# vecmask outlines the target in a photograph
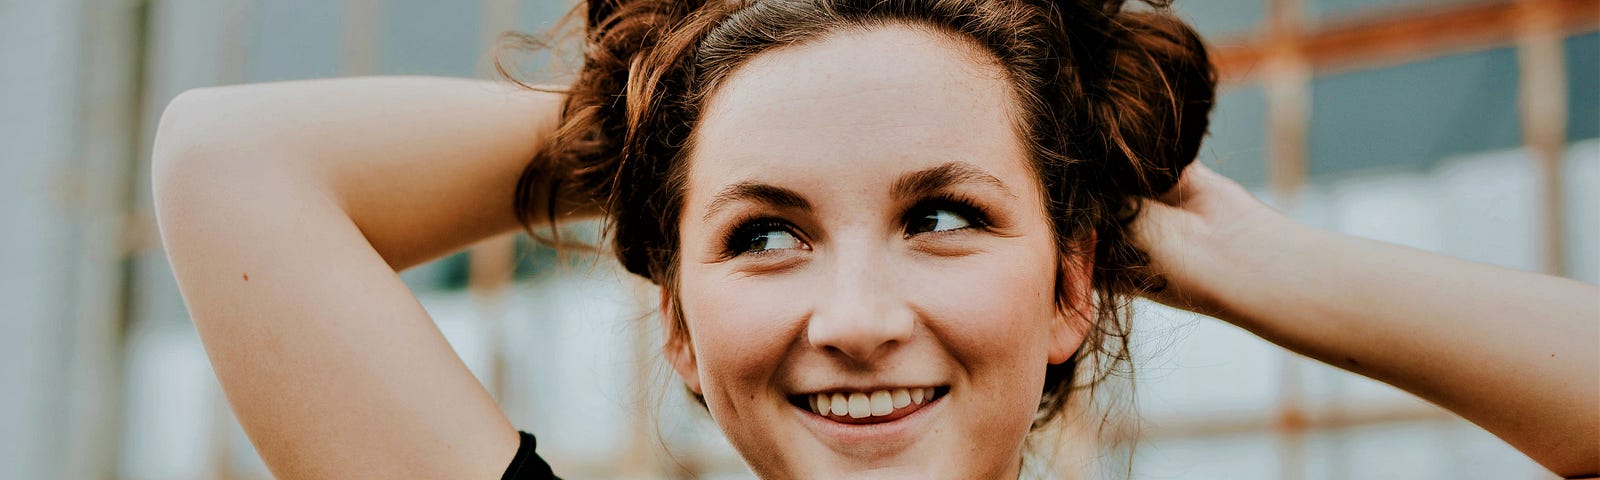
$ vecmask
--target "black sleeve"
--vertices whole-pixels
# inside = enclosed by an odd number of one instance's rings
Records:
[[[560,480],[554,474],[550,466],[540,457],[535,453],[536,443],[535,437],[528,433],[519,431],[520,445],[514,457],[500,480]]]

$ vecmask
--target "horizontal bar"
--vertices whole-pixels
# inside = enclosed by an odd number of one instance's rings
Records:
[[[1563,36],[1600,30],[1600,3],[1593,0],[1533,0],[1524,2],[1504,1],[1455,7],[1385,13],[1382,17],[1369,15],[1342,19],[1309,28],[1303,34],[1282,36],[1260,33],[1245,37],[1221,39],[1213,43],[1213,58],[1224,86],[1256,82],[1269,55],[1281,52],[1298,53],[1317,75],[1382,67],[1447,55],[1515,45],[1524,9],[1544,10],[1559,20],[1540,27],[1557,29]]]

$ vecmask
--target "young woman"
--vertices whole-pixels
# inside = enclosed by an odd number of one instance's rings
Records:
[[[205,89],[185,93],[170,105],[158,133],[154,173],[161,232],[188,306],[235,412],[269,467],[281,478],[539,478],[551,474],[441,337],[394,272],[517,227],[604,215],[622,265],[660,285],[668,362],[756,473],[766,478],[1018,478],[1029,432],[1055,419],[1075,386],[1096,375],[1077,366],[1115,363],[1127,319],[1124,300],[1138,294],[1217,316],[1303,354],[1394,384],[1477,422],[1559,474],[1582,477],[1600,471],[1600,372],[1595,355],[1600,290],[1581,283],[1467,263],[1296,226],[1194,161],[1214,92],[1214,76],[1199,37],[1167,12],[1124,9],[1120,0],[610,0],[591,2],[584,69],[564,95],[483,82],[418,78],[347,79]]]

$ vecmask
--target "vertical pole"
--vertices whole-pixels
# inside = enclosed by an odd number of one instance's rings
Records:
[[[62,350],[66,389],[61,401],[65,416],[62,435],[67,453],[54,459],[71,459],[61,463],[61,478],[115,478],[123,393],[122,374],[126,327],[132,318],[127,308],[132,248],[137,242],[130,235],[147,219],[137,214],[133,191],[140,154],[139,136],[146,13],[144,2],[93,0],[76,3],[80,47],[73,97],[78,114],[73,127],[80,140],[71,152],[73,157],[60,159],[69,173],[62,185],[64,209],[77,224],[74,253],[65,266],[74,278],[61,298],[70,299],[65,311],[69,345]]]
[[[247,80],[248,58],[250,54],[255,32],[255,7],[258,0],[222,0],[223,7],[220,20],[224,26],[217,50],[217,84],[221,85],[241,83]]]
[[[1311,69],[1305,58],[1303,47],[1304,29],[1304,0],[1269,0],[1266,31],[1272,47],[1267,56],[1263,80],[1267,103],[1267,127],[1269,187],[1280,208],[1292,215],[1300,208],[1300,195],[1307,171],[1307,147],[1311,107],[1310,90]],[[1305,476],[1305,432],[1307,420],[1303,405],[1301,364],[1296,354],[1281,350],[1278,355],[1280,371],[1277,412],[1273,424],[1280,437],[1280,479],[1299,479]]]
[[[1298,206],[1298,197],[1307,172],[1307,148],[1310,114],[1310,67],[1303,54],[1303,9],[1301,0],[1269,0],[1267,35],[1271,40],[1263,71],[1263,86],[1266,92],[1267,108],[1267,139],[1269,188],[1282,209],[1293,212]]]
[[[481,379],[491,394],[502,401],[501,395],[505,390],[506,375],[504,371],[505,364],[503,352],[506,293],[512,280],[516,261],[514,257],[516,234],[503,234],[481,242],[468,250],[468,289],[478,321],[486,331],[488,355],[490,360],[489,378]]]
[[[622,478],[660,478],[666,476],[667,472],[658,470],[654,461],[652,445],[657,444],[658,431],[650,427],[656,416],[651,413],[652,407],[658,404],[660,396],[651,396],[652,390],[646,386],[653,384],[651,377],[652,367],[657,356],[653,355],[658,344],[655,336],[651,335],[651,325],[642,322],[632,325],[630,339],[632,358],[627,364],[631,366],[629,401],[634,406],[629,413],[629,433],[620,468],[616,473]],[[628,289],[641,314],[634,317],[655,319],[662,318],[649,314],[658,308],[653,300],[658,292],[650,283],[635,279],[615,267],[610,268],[623,278],[623,287]]]
[[[506,32],[516,30],[521,13],[520,2],[516,0],[481,0],[481,20],[480,43],[487,55],[492,55],[500,35]],[[481,71],[492,72],[492,69],[482,69]]]
[[[505,355],[506,290],[513,279],[516,263],[515,252],[516,234],[506,234],[487,240],[469,250],[469,270],[468,285],[478,317],[490,340],[486,346],[490,369],[486,387],[494,397],[504,403],[507,378]],[[519,9],[518,0],[481,0],[480,35],[481,51],[492,53],[495,41],[500,32],[514,29]]]
[[[378,57],[381,33],[382,0],[344,0],[344,10],[340,75],[345,76],[371,75],[378,72]]]
[[[1524,145],[1533,161],[1540,180],[1541,241],[1540,264],[1544,274],[1567,275],[1564,220],[1565,206],[1561,181],[1567,118],[1566,106],[1568,102],[1559,9],[1549,2],[1534,0],[1520,0],[1516,42],[1519,65],[1518,97]]]

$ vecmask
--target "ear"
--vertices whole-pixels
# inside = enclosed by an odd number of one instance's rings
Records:
[[[1087,238],[1076,241],[1072,249],[1078,255],[1061,255],[1058,274],[1058,288],[1064,289],[1064,298],[1068,299],[1067,304],[1060,305],[1051,324],[1048,360],[1050,364],[1062,364],[1072,359],[1095,324],[1092,279],[1095,255],[1096,237],[1092,232]]]
[[[677,326],[680,320],[675,305],[673,296],[666,287],[661,287],[662,332],[664,337],[663,355],[686,386],[695,393],[703,395],[699,379],[696,360],[689,340],[686,333],[680,332]]]

